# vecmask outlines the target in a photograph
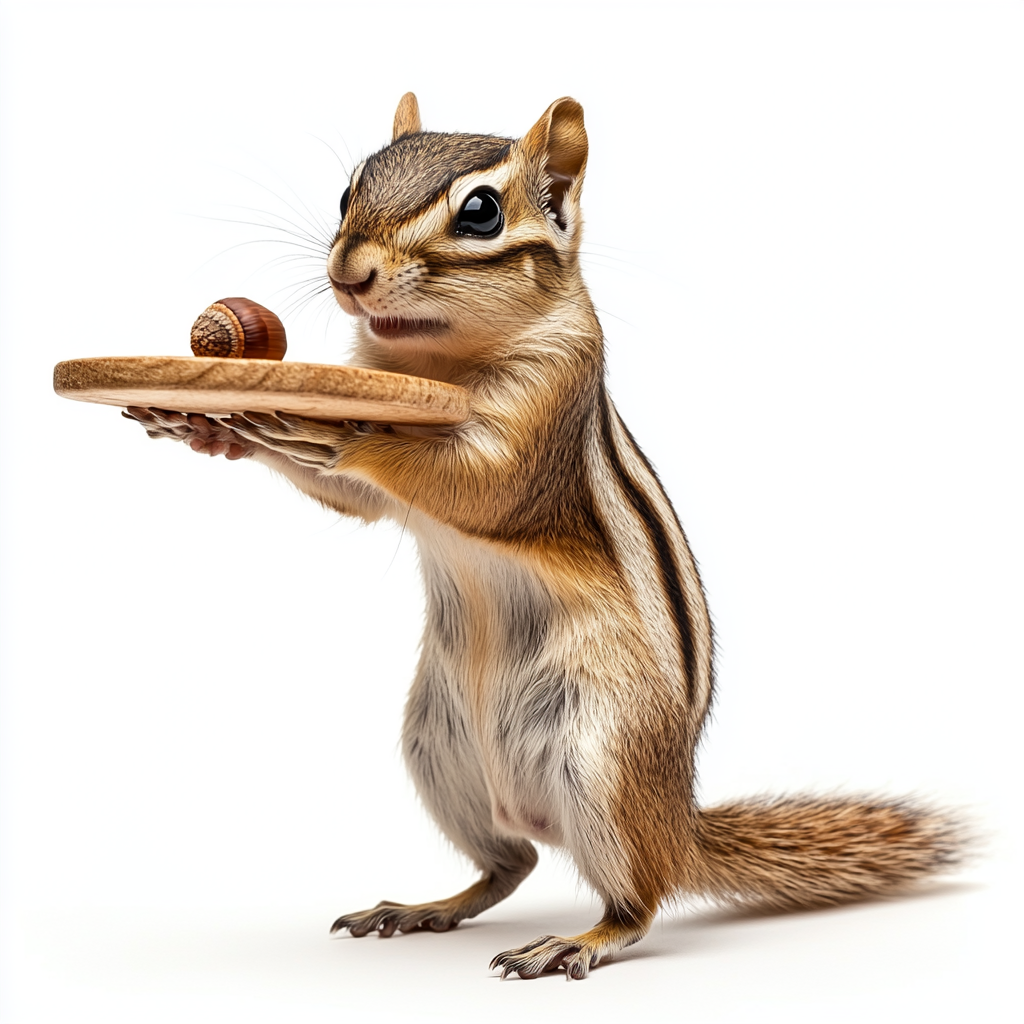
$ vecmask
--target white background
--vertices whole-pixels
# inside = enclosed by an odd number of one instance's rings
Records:
[[[2,28],[3,638],[3,1019],[10,1024],[409,1020],[635,1019],[806,1024],[1018,1021],[1018,801],[1021,662],[1020,444],[1024,9],[1004,3],[423,4],[338,1],[330,4],[4,4]],[[327,940],[332,918],[384,898],[412,901],[448,895],[472,878],[420,811],[396,750],[401,708],[415,658],[421,606],[413,545],[394,528],[361,529],[317,509],[259,466],[199,458],[181,446],[152,442],[113,409],[60,401],[49,389],[53,363],[82,355],[186,353],[189,324],[211,300],[242,293],[286,312],[295,282],[321,274],[323,266],[270,262],[299,248],[255,241],[289,235],[235,221],[334,220],[347,166],[386,142],[396,101],[411,87],[429,129],[522,134],[556,97],[571,93],[585,104],[592,147],[585,198],[587,274],[608,335],[611,389],[626,419],[664,477],[702,566],[720,643],[720,695],[700,763],[705,802],[755,792],[832,788],[918,794],[972,809],[989,841],[984,860],[917,898],[814,914],[753,918],[707,910],[668,912],[645,941],[577,986],[553,978],[501,984],[485,970],[491,955],[543,932],[571,934],[593,924],[598,908],[553,855],[507,903],[449,935]],[[349,326],[316,304],[287,316],[291,358],[343,362]]]

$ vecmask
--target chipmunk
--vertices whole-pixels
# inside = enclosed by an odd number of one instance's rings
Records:
[[[527,979],[559,968],[579,980],[602,959],[643,938],[662,902],[687,894],[772,908],[817,907],[896,891],[957,861],[964,840],[953,817],[907,800],[802,796],[747,800],[705,809],[694,801],[694,756],[713,693],[713,633],[696,564],[669,498],[606,392],[602,331],[580,271],[581,192],[589,148],[581,105],[559,98],[521,139],[422,131],[416,97],[407,93],[397,107],[392,142],[357,166],[340,202],[341,221],[326,267],[335,298],[357,323],[353,364],[454,382],[470,392],[472,416],[461,426],[437,430],[314,422],[287,415],[238,414],[224,420],[132,409],[152,436],[184,439],[197,451],[258,459],[334,511],[372,521],[386,516],[403,523],[418,542],[427,597],[426,631],[402,729],[404,756],[420,796],[442,831],[481,870],[480,880],[455,896],[414,906],[388,902],[339,917],[332,928],[358,935],[449,929],[512,894],[537,863],[536,841],[565,850],[606,907],[598,924],[578,936],[545,935],[496,956],[490,966]]]

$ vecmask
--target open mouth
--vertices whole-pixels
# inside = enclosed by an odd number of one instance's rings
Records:
[[[395,317],[380,317],[370,316],[367,321],[372,332],[379,337],[390,338],[440,332],[448,326],[442,321],[430,319],[411,319]]]

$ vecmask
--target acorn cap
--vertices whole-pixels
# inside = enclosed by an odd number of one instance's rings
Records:
[[[279,318],[272,312],[256,302],[245,298],[223,298],[206,309],[193,324],[191,332],[191,347],[194,355],[233,358],[283,359],[287,348],[285,329]]]

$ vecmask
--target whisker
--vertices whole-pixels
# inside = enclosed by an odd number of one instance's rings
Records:
[[[307,133],[310,137],[319,142],[329,150],[335,158],[341,167],[346,179],[351,178],[351,164],[347,166],[333,147],[325,140],[311,133]],[[349,154],[350,158],[351,161],[351,154]]]
[[[358,161],[354,158],[350,148],[348,145],[346,140],[339,130],[337,130],[338,138],[345,149],[349,159],[349,166],[354,170],[358,163]],[[348,176],[351,177],[351,171]]]
[[[329,234],[329,230],[324,223],[319,223],[315,216],[298,194],[285,183],[306,210],[307,217],[286,199],[268,186],[249,176],[236,171],[238,176],[265,190],[299,217],[317,231],[325,231],[325,238]]]
[[[297,286],[294,290],[298,294],[293,294],[291,298],[282,305],[281,309],[282,313],[289,314],[298,310],[318,296],[329,290],[330,286],[307,286]],[[278,293],[285,289],[279,289]]]
[[[307,226],[291,219],[275,211],[238,204],[220,204],[227,209],[235,209],[259,214],[277,219],[310,241],[319,244],[327,244],[328,237],[333,238],[333,229],[326,229],[323,236],[311,234]],[[280,225],[265,225],[279,230]],[[248,223],[243,220],[238,223]]]
[[[234,244],[221,250],[198,266],[194,272],[202,270],[216,260],[234,250],[253,245],[261,245],[276,244],[294,246],[295,243],[280,239],[257,239]],[[296,255],[290,258],[309,260],[316,265],[321,265],[320,261],[325,258],[323,254],[310,255],[305,253],[300,255]],[[266,265],[273,265],[277,260],[289,258],[286,256],[276,258]]]
[[[620,263],[639,268],[641,266],[634,261],[620,258],[597,252],[590,252],[582,248],[579,251],[580,255],[585,255],[592,258],[597,258],[609,260]]]
[[[277,231],[298,239],[305,243],[311,248],[316,247],[316,251],[322,251],[325,255],[329,254],[331,247],[314,237],[293,230],[289,230],[278,225],[260,222],[196,214],[184,214],[188,216],[211,221],[258,227],[268,230]]]
[[[324,342],[327,343],[328,339],[328,331],[334,317],[342,312],[341,308],[337,304],[332,295],[325,295],[315,307],[316,311],[313,317],[312,323],[314,326],[319,319],[326,312],[324,323]]]

